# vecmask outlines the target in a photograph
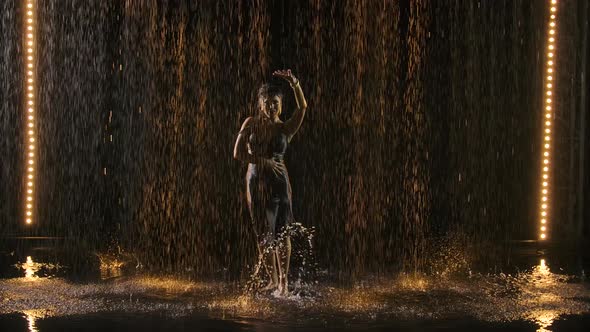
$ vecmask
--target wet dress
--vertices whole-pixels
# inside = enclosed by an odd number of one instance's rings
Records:
[[[292,201],[291,186],[286,168],[277,174],[271,169],[255,164],[249,164],[246,177],[248,205],[250,214],[259,242],[263,244],[275,240],[285,226],[292,222],[293,218],[292,211]],[[246,135],[249,152],[255,156],[272,159],[276,161],[284,162],[284,157],[288,144],[288,137],[278,128],[272,131],[264,132],[253,126]]]

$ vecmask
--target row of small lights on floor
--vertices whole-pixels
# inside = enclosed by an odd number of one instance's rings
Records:
[[[546,77],[545,84],[545,115],[544,138],[542,177],[541,213],[540,224],[540,239],[545,240],[547,237],[549,196],[549,181],[551,134],[551,123],[553,107],[552,104],[554,81],[555,44],[556,40],[556,22],[557,0],[550,0],[550,16],[548,32]]]
[[[35,11],[34,0],[26,0],[26,7],[25,55],[26,71],[26,96],[27,124],[26,128],[27,132],[26,176],[26,207],[25,211],[27,224],[33,223],[34,189],[35,153],[36,149],[35,140],[35,90],[34,86],[35,80],[35,31],[34,27],[35,19]]]

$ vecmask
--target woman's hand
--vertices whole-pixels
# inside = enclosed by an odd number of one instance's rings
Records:
[[[270,159],[264,158],[262,162],[263,167],[272,170],[274,174],[278,176],[284,174],[286,169],[284,162],[281,160]]]
[[[293,85],[297,83],[298,81],[292,73],[290,69],[286,69],[288,70],[277,70],[273,72],[273,76],[276,76],[281,78],[285,80],[290,84]]]

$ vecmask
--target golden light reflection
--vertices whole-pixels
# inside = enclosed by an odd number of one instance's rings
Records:
[[[538,326],[537,332],[546,332],[551,330],[546,329],[551,326],[556,318],[560,315],[554,311],[548,310],[543,310],[539,311],[532,312],[532,317],[539,327]],[[534,269],[533,275],[538,282],[540,286],[545,286],[552,285],[555,281],[545,259],[540,259],[539,265]],[[552,297],[541,297],[540,300],[543,301],[550,301]]]
[[[556,42],[557,23],[556,22],[557,0],[550,0],[552,5],[548,6],[549,10],[549,18],[547,34],[547,50],[546,55],[547,59],[546,66],[546,78],[544,96],[547,96],[544,107],[545,111],[545,118],[547,119],[544,123],[544,139],[545,143],[542,150],[542,163],[541,182],[542,194],[540,198],[541,211],[539,219],[542,226],[539,227],[539,239],[544,240],[548,238],[547,229],[546,225],[549,219],[547,210],[549,206],[548,192],[547,188],[549,185],[548,181],[550,176],[548,166],[550,163],[550,150],[551,146],[547,143],[551,140],[551,119],[553,88],[553,66],[555,63],[554,43]]]
[[[28,331],[31,332],[38,332],[37,326],[36,325],[37,315],[32,311],[24,311],[28,324]]]
[[[122,276],[122,268],[125,263],[115,257],[111,255],[103,254],[99,254],[98,257],[100,261],[100,269],[101,279],[105,279]]]
[[[39,266],[33,261],[31,256],[27,256],[26,262],[22,264],[22,268],[25,270],[25,278],[28,280],[35,280],[39,278],[36,275],[39,269]]]
[[[26,62],[26,72],[27,76],[26,83],[26,98],[25,102],[28,113],[27,122],[29,141],[29,149],[34,150],[35,135],[34,116],[35,111],[34,107],[35,103],[35,96],[33,83],[35,75],[35,52],[34,45],[36,44],[35,39],[34,27],[35,11],[35,0],[26,0],[26,5],[27,9],[26,13],[27,17],[25,27],[25,42],[27,53],[25,56]],[[29,181],[27,184],[27,190],[25,214],[25,223],[30,225],[33,221],[33,212],[34,208],[33,199],[33,184]],[[26,155],[26,164],[31,165],[35,164],[34,160],[35,156],[32,152]],[[34,167],[28,167],[26,177],[29,180],[33,179],[32,175],[34,171]]]
[[[539,332],[548,332],[552,330],[546,329],[551,326],[556,318],[557,318],[557,314],[555,312],[549,311],[544,311],[539,313],[535,320],[539,327],[536,331]]]

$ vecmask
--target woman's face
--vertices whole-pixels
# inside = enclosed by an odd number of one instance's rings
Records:
[[[263,114],[270,119],[275,120],[280,114],[282,110],[281,99],[279,96],[275,96],[268,98],[260,98],[260,109]]]

